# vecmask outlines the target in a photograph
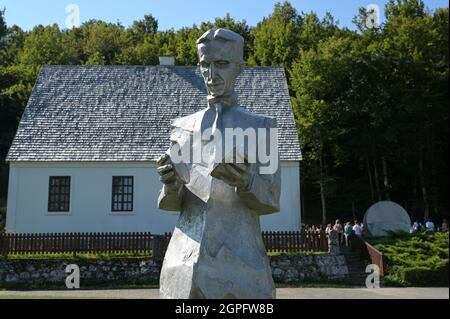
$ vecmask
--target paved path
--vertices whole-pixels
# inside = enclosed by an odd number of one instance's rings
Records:
[[[449,288],[383,288],[377,289],[355,288],[279,288],[277,291],[277,299],[449,299]],[[129,289],[127,290],[91,290],[61,291],[30,291],[26,292],[20,291],[0,291],[0,299],[5,298],[81,298],[85,299],[94,298],[149,299],[159,299],[158,289]]]

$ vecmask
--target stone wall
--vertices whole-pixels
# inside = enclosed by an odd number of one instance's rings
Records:
[[[306,281],[325,281],[342,280],[347,278],[349,274],[344,255],[281,255],[271,257],[271,264],[273,276],[276,282],[284,283]]]
[[[0,288],[17,287],[46,287],[65,288],[65,278],[70,274],[65,272],[67,265],[72,264],[78,265],[80,270],[80,286],[106,286],[110,287],[128,284],[156,284],[159,280],[159,275],[162,262],[153,260],[149,258],[117,258],[115,259],[89,259],[67,260],[32,260],[28,259],[6,260],[0,260]]]
[[[162,261],[149,258],[119,258],[113,259],[45,260],[18,259],[14,260],[0,260],[0,288],[44,288],[48,287],[65,289],[65,279],[69,274],[65,272],[67,265],[72,264],[78,265],[80,269],[80,281],[81,287],[118,287],[126,285],[158,284]],[[275,282],[284,283],[303,281],[330,281],[344,279],[348,276],[348,270],[345,262],[345,258],[341,255],[334,256],[328,255],[282,255],[270,257]]]

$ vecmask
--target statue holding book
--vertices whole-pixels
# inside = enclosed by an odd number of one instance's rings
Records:
[[[243,69],[243,51],[244,41],[241,36],[227,29],[210,29],[197,40],[199,66],[208,91],[208,106],[195,114],[173,120],[171,136],[172,147],[160,158],[158,171],[164,184],[158,198],[158,207],[165,210],[181,212],[165,256],[160,279],[160,293],[162,298],[197,299],[203,298],[212,299],[232,298],[241,299],[275,298],[275,289],[270,266],[262,238],[259,216],[279,212],[281,178],[278,163],[278,150],[275,119],[250,112],[238,104],[237,96],[234,90],[236,79]],[[271,153],[277,165],[267,166],[267,152]]]

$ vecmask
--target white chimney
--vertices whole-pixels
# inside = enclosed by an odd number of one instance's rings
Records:
[[[159,62],[161,66],[174,66],[175,64],[175,60],[174,56],[159,56]]]

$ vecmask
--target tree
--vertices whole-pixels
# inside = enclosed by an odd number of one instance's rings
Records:
[[[128,41],[124,27],[118,23],[116,24],[93,20],[89,20],[80,27],[82,42],[82,50],[86,61],[92,55],[97,54],[95,55],[101,54],[105,60],[105,64],[114,64],[116,56],[118,56],[123,49],[128,46],[129,39]]]
[[[27,65],[61,64],[78,64],[79,58],[74,46],[56,24],[44,27],[40,25],[34,28],[26,38],[24,44],[24,48],[20,56],[20,62]]]
[[[117,56],[116,63],[126,65],[158,65],[159,61],[158,57],[159,49],[152,38],[147,37],[143,43],[135,46],[131,46],[126,48]]]
[[[0,67],[0,158],[4,159],[10,146],[18,126],[20,118],[24,110],[38,73],[38,68],[22,65],[12,65],[14,66]]]
[[[144,15],[144,18],[141,20],[134,21],[130,31],[133,33],[141,36],[149,34],[156,33],[158,30],[158,21],[151,15]]]
[[[303,23],[303,19],[289,2],[284,2],[283,4],[277,3],[274,10],[273,14],[268,17],[263,19],[252,31],[252,35],[254,39],[253,53],[249,59],[250,64],[273,66],[282,66],[290,68],[295,57],[297,56],[299,48],[299,37]]]
[[[19,27],[15,25],[11,26],[13,27],[8,28],[7,32],[7,36],[4,41],[4,45],[2,49],[0,49],[0,65],[5,65],[3,66],[14,64],[19,64],[20,62],[19,60],[21,52],[22,52],[26,36],[25,32]]]
[[[445,166],[438,164],[435,159],[448,156],[448,77],[448,8],[438,10],[432,15],[425,7],[423,1],[415,0],[408,1],[389,1],[386,7],[386,17],[387,21],[383,31],[382,51],[392,60],[396,67],[390,70],[389,76],[394,78],[398,84],[391,88],[390,94],[395,97],[401,111],[401,123],[399,135],[401,150],[414,165],[409,166],[411,176],[415,176],[421,190],[423,218],[428,219],[432,209],[437,215],[444,200],[448,206],[448,197],[437,190],[443,186],[448,190],[448,182],[437,182],[446,170]],[[443,185],[438,188],[437,183]]]
[[[350,32],[346,29],[340,30],[338,27],[337,22],[331,14],[327,12],[322,20],[314,13],[304,14],[302,17],[303,22],[299,36],[299,41],[298,46],[300,50],[308,50],[312,48],[316,48],[319,43],[334,35],[343,34]]]
[[[85,64],[88,65],[104,65],[106,64],[106,60],[104,56],[99,52],[96,52],[92,54],[86,62]]]
[[[298,54],[289,70],[290,89],[295,96],[292,100],[303,152],[302,171],[302,183],[307,191],[318,188],[320,205],[322,212],[321,222],[326,225],[328,217],[327,201],[336,192],[337,180],[330,169],[345,162],[346,154],[337,139],[345,133],[345,128],[341,128],[338,123],[340,112],[338,111],[339,105],[335,102],[338,92],[348,90],[348,76],[351,65],[348,54],[355,39],[355,33],[347,30],[339,30],[337,23],[329,13],[321,21],[314,12],[302,16],[303,25],[298,36]],[[314,191],[308,195],[313,196]]]
[[[303,44],[290,72],[291,90],[296,94],[293,100],[304,158],[303,165],[303,189],[310,192],[315,189],[322,195],[314,200],[321,202],[323,217],[329,213],[327,201],[333,201],[335,211],[351,205],[352,201],[358,200],[365,209],[374,200],[391,199],[406,205],[412,202],[412,212],[419,208],[427,219],[433,211],[435,217],[439,216],[442,207],[448,207],[448,200],[441,190],[448,190],[448,181],[440,176],[447,176],[448,168],[448,89],[448,8],[436,10],[433,15],[423,7],[423,1],[410,0],[406,1],[391,1],[387,4],[385,25],[370,30],[361,22],[358,34],[348,31],[312,32],[312,41],[301,40]],[[316,27],[307,27],[307,18],[302,29],[321,30]],[[360,16],[356,21],[364,21],[364,10],[360,10]],[[346,185],[359,185],[352,188]]]
[[[127,30],[127,32],[133,44],[139,44],[144,42],[148,35],[153,35],[157,33],[158,29],[158,21],[151,15],[145,15],[143,19],[139,20],[133,22],[132,26]]]
[[[5,35],[6,37],[7,31],[7,27],[6,22],[4,18],[5,9],[1,10],[0,11],[0,41]]]
[[[302,165],[303,171],[303,179],[306,184],[312,183],[319,186],[320,198],[322,213],[322,223],[327,224],[327,208],[326,199],[334,189],[334,179],[330,174],[329,167],[337,164],[343,152],[338,142],[338,137],[345,133],[345,128],[340,126],[340,115],[338,101],[339,94],[348,90],[349,83],[348,76],[351,65],[348,52],[351,51],[352,39],[334,37],[322,42],[315,48],[307,50],[301,50],[298,59],[294,62],[291,74],[291,86],[295,94],[293,102],[304,158]]]
[[[6,40],[7,28],[6,23],[4,19],[4,15],[5,9],[4,10],[0,10],[0,64],[3,64],[5,59],[5,50],[3,50],[7,47]]]
[[[175,38],[176,46],[175,50],[176,52],[176,60],[177,64],[182,65],[196,65],[198,62],[197,52],[196,41],[202,34],[202,30],[194,24],[191,28],[182,28],[176,32]]]

